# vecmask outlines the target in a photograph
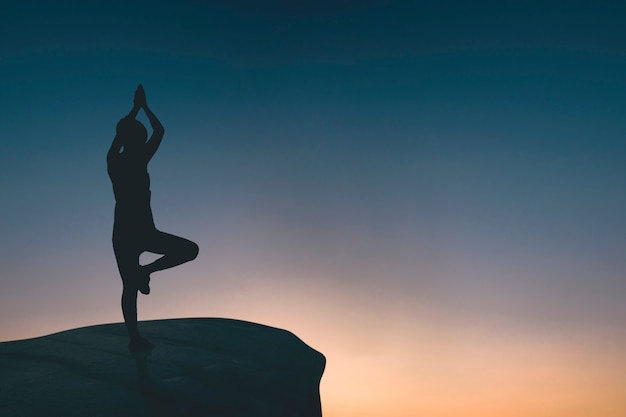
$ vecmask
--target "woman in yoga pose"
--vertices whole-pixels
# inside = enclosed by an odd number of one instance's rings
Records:
[[[155,227],[150,204],[150,180],[147,167],[148,163],[159,147],[164,134],[164,128],[147,105],[144,89],[140,83],[135,93],[134,105],[130,113],[117,124],[115,137],[107,155],[107,169],[111,180],[116,201],[114,218],[113,245],[118,267],[123,283],[123,288],[121,304],[124,318],[130,339],[129,350],[134,351],[153,348],[152,344],[140,335],[137,323],[137,291],[147,295],[150,291],[149,283],[151,273],[173,267],[195,259],[198,253],[198,246],[192,241],[160,231]],[[144,109],[153,130],[151,137],[147,140],[147,131],[141,122],[135,120],[139,109]],[[164,255],[147,265],[140,265],[139,258],[144,251]]]

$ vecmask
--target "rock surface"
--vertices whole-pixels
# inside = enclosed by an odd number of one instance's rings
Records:
[[[181,319],[140,322],[141,333],[157,346],[149,353],[130,354],[127,349],[128,341],[124,325],[120,323],[81,328],[32,339],[0,343],[0,415],[5,416],[215,416],[244,417],[321,416],[319,385],[325,365],[325,357],[308,346],[290,332],[257,324],[235,320],[211,318],[207,319]]]

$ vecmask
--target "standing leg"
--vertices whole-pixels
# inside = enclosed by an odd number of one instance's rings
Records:
[[[125,284],[123,289],[121,303],[125,324],[130,338],[129,349],[132,353],[141,350],[151,349],[155,346],[140,335],[138,327],[137,312],[137,291],[136,287],[127,285]]]
[[[124,284],[121,301],[121,306],[126,327],[131,341],[140,338],[138,327],[137,312],[137,289],[129,288],[129,285]]]
[[[147,340],[140,335],[138,327],[137,310],[137,293],[141,284],[141,278],[145,273],[139,264],[139,253],[130,245],[114,241],[114,250],[119,270],[123,283],[123,288],[121,300],[121,304],[124,320],[130,339],[129,350],[132,352],[144,349],[152,349],[153,345]]]

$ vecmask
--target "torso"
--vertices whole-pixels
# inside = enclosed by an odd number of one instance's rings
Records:
[[[150,179],[147,168],[147,162],[138,158],[130,158],[122,153],[118,155],[115,159],[108,164],[108,173],[111,180],[116,201],[115,214],[115,230],[122,228],[128,231],[154,227],[154,223],[150,206]]]

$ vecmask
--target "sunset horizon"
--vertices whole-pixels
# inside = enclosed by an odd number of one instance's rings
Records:
[[[69,2],[31,4],[9,2],[0,20],[4,42],[0,47],[0,133],[4,141],[0,171],[3,194],[0,256],[0,342],[28,339],[67,330],[124,321],[120,305],[122,286],[112,243],[115,202],[105,160],[119,121],[130,112],[139,83],[165,130],[162,144],[149,164],[151,203],[156,228],[198,243],[197,259],[151,275],[150,295],[138,295],[138,321],[200,317],[242,320],[287,330],[327,358],[319,390],[324,417],[589,417],[622,417],[626,411],[626,255],[626,49],[622,6],[602,2],[593,5],[534,2],[298,1],[214,1],[171,4],[113,3],[97,7]],[[152,133],[151,124],[141,110],[136,118]],[[143,264],[155,256],[142,255]]]

